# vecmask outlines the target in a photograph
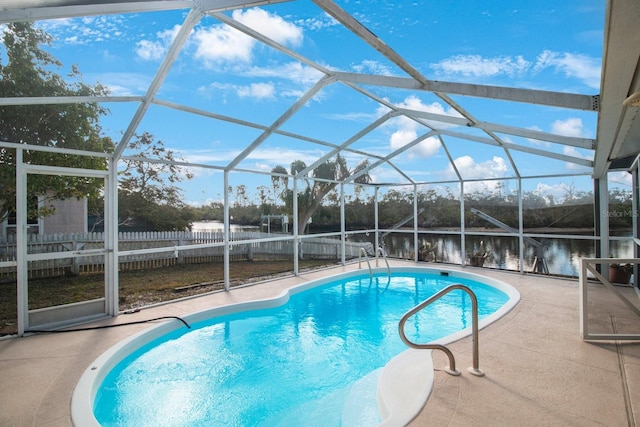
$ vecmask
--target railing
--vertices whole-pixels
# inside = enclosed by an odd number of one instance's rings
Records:
[[[640,316],[640,310],[634,302],[630,301],[612,282],[611,277],[605,277],[597,268],[598,265],[610,266],[612,264],[616,264],[621,265],[626,264],[637,265],[640,263],[640,259],[634,258],[580,258],[580,274],[579,278],[580,296],[580,333],[583,340],[640,340],[640,334],[625,334],[616,332],[615,323],[613,325],[613,333],[593,333],[589,331],[589,321],[591,310],[596,308],[592,305],[590,309],[588,294],[589,286],[589,279],[588,274],[591,273],[606,289],[612,293],[637,316]],[[633,291],[627,283],[626,286],[627,290],[635,297],[638,291],[637,287],[633,286]],[[612,323],[615,316],[610,316]]]
[[[385,261],[387,267],[388,277],[390,281],[391,272],[390,271],[390,267],[386,254],[383,249],[382,247],[378,246],[376,253],[376,267],[378,267],[378,254],[382,255],[382,256]]]
[[[359,257],[358,266],[359,270],[361,268],[361,264],[362,256],[364,255],[366,261],[368,266],[369,270],[370,279],[374,278],[373,277],[372,271],[367,252],[366,252],[365,248],[360,248],[359,253]]]
[[[403,342],[410,347],[416,349],[434,349],[443,351],[447,356],[449,360],[449,364],[444,370],[451,375],[457,376],[460,375],[460,371],[456,369],[455,359],[452,352],[446,346],[439,344],[418,344],[411,341],[407,338],[403,328],[408,319],[432,303],[453,290],[461,290],[465,292],[470,296],[472,303],[472,324],[473,366],[468,368],[468,371],[475,376],[484,376],[484,372],[479,369],[478,340],[478,313],[477,298],[471,289],[461,284],[454,284],[443,289],[405,313],[401,319],[398,326],[400,336]]]
[[[122,232],[118,234],[119,271],[146,269],[178,264],[193,264],[217,262],[224,262],[224,233],[218,232]],[[29,278],[43,278],[59,276],[67,274],[99,273],[104,272],[105,233],[64,233],[27,236],[27,252],[32,258],[28,265]],[[293,241],[290,236],[261,233],[256,231],[232,232],[229,237],[231,248],[229,255],[231,261],[280,259],[293,256]],[[338,239],[306,235],[301,245],[306,259],[331,260],[339,260],[343,255],[348,259],[354,259],[362,247],[373,247],[369,242],[343,242]],[[17,280],[17,247],[14,235],[6,237],[0,236],[0,280]]]

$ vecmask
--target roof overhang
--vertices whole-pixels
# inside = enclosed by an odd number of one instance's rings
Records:
[[[613,161],[620,159],[635,158],[640,152],[640,107],[624,106],[624,100],[640,90],[640,1],[609,0],[606,15],[602,69],[600,113],[598,119],[597,144],[594,161],[594,177],[599,178],[605,175],[612,165],[622,163]]]

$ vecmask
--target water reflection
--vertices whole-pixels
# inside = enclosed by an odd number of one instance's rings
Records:
[[[524,271],[533,271],[537,257],[544,261],[550,274],[556,275],[579,276],[579,258],[596,258],[596,240],[583,238],[575,239],[545,238],[536,238],[541,244],[539,248],[532,244],[525,244],[524,259]],[[465,244],[467,250],[465,258],[467,264],[473,252],[483,247],[487,254],[483,267],[519,271],[519,239],[515,237],[486,236],[467,236]],[[462,256],[460,237],[456,235],[431,235],[421,234],[418,240],[420,248],[426,245],[430,250],[425,261],[461,264]],[[413,259],[414,255],[413,242],[413,233],[391,233],[384,238],[384,247],[390,257],[408,259]],[[611,256],[626,258],[633,258],[632,241],[613,240],[610,244]]]

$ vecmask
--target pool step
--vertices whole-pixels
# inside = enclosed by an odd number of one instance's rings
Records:
[[[332,392],[326,396],[316,401],[307,402],[290,409],[285,413],[281,412],[272,414],[266,419],[262,421],[261,425],[270,426],[280,426],[303,425],[307,427],[325,427],[329,425],[339,425],[343,427],[371,427],[381,423],[377,408],[376,396],[378,379],[382,372],[382,368],[370,373],[354,383]]]
[[[358,427],[375,426],[380,423],[381,419],[378,410],[376,397],[377,393],[377,387],[380,376],[382,373],[383,367],[368,374],[350,386],[348,392],[343,408],[341,426],[346,427]]]

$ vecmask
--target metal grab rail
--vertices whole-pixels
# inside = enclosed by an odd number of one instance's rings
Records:
[[[376,267],[378,267],[378,253],[380,253],[385,261],[387,268],[388,276],[389,280],[391,275],[390,269],[390,266],[388,260],[384,251],[382,247],[378,246],[376,253]]]
[[[366,251],[365,248],[360,248],[359,253],[359,262],[358,267],[360,270],[361,266],[361,262],[362,256],[363,254],[365,258],[369,268],[370,279],[372,279],[372,271],[368,256]]]
[[[410,347],[416,349],[434,349],[443,351],[447,356],[449,360],[449,366],[445,366],[445,372],[455,376],[460,375],[460,371],[456,369],[455,359],[451,351],[443,345],[437,344],[420,344],[414,343],[407,338],[404,331],[404,326],[407,320],[415,314],[436,300],[448,293],[454,290],[462,290],[470,296],[472,303],[472,330],[473,352],[473,367],[469,367],[467,371],[476,376],[484,376],[484,372],[479,369],[478,342],[478,315],[477,298],[471,289],[464,285],[460,284],[454,284],[443,289],[410,310],[402,316],[398,326],[399,334],[403,342]]]

